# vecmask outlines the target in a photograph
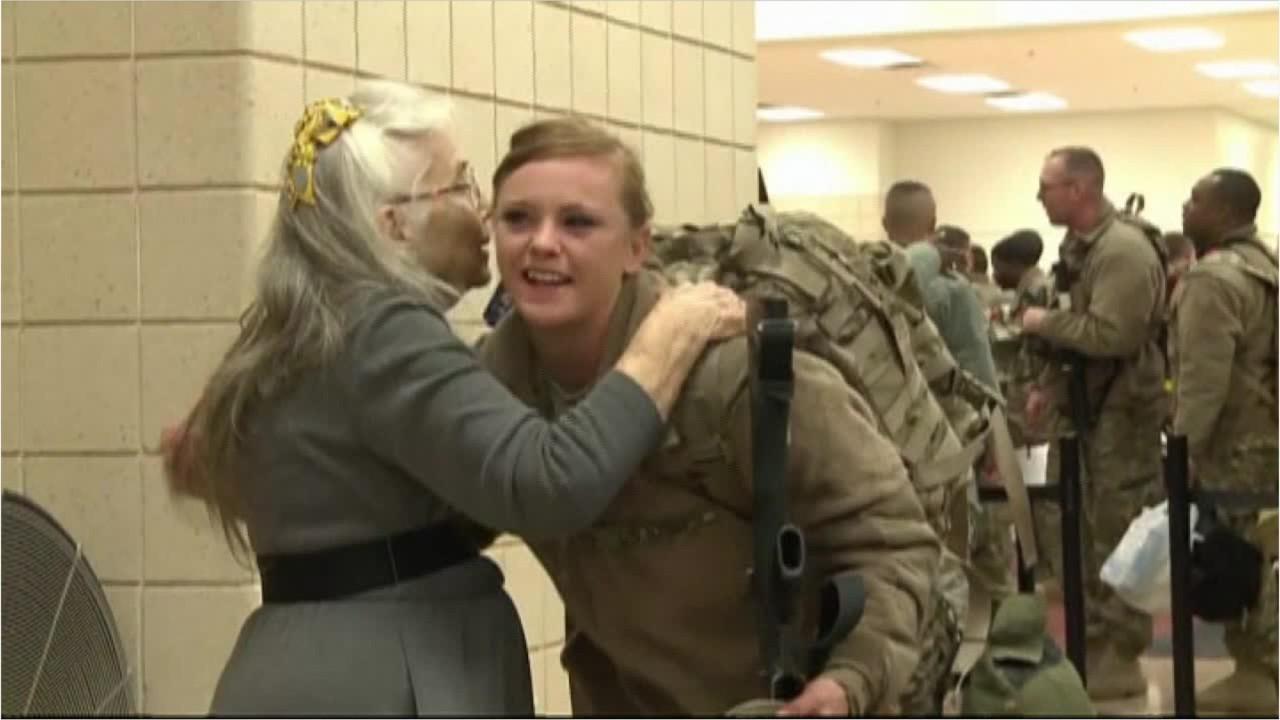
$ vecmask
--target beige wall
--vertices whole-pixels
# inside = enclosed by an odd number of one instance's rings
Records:
[[[272,213],[279,161],[304,100],[348,91],[357,76],[388,76],[454,92],[464,149],[487,176],[513,128],[534,117],[578,111],[606,122],[643,154],[660,221],[724,218],[755,197],[753,3],[688,0],[579,2],[365,1],[343,2],[169,3],[2,3],[2,205],[3,418],[0,422],[4,488],[26,492],[50,510],[80,540],[105,586],[136,669],[143,706],[150,713],[202,713],[242,619],[259,600],[252,573],[236,565],[198,507],[174,507],[161,481],[155,451],[160,429],[186,409],[218,354],[233,336],[244,297],[242,278]],[[528,636],[539,710],[568,712],[567,683],[555,657],[564,635],[559,600],[526,548],[507,539],[491,552],[503,566]],[[471,294],[453,315],[464,335],[475,336],[487,292]]]
[[[765,125],[759,130],[761,163],[771,194],[784,207],[810,207],[831,212],[833,219],[858,237],[880,237],[881,195],[895,179],[913,178],[931,185],[939,206],[939,221],[964,226],[978,242],[988,246],[1006,234],[1024,226],[1038,230],[1046,240],[1045,265],[1052,263],[1063,230],[1049,226],[1035,197],[1040,166],[1048,149],[1065,144],[1086,144],[1098,150],[1106,166],[1108,195],[1119,204],[1133,190],[1144,193],[1147,203],[1145,215],[1167,230],[1180,228],[1180,207],[1195,180],[1217,166],[1232,165],[1249,170],[1262,186],[1265,200],[1258,225],[1268,234],[1275,235],[1276,164],[1276,130],[1222,111],[1206,110],[1127,112],[892,122],[855,121]],[[817,196],[801,170],[807,165],[815,175],[858,180],[828,185]]]

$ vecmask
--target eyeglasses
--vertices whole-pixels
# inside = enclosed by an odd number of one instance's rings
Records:
[[[1068,180],[1066,181],[1062,181],[1050,183],[1046,183],[1042,181],[1039,184],[1038,194],[1043,195],[1048,191],[1058,187],[1063,187],[1074,184],[1073,181]]]
[[[458,175],[454,182],[441,188],[414,193],[395,196],[389,201],[393,204],[405,204],[422,200],[430,200],[449,195],[461,195],[474,208],[478,210],[484,210],[484,201],[483,194],[476,179],[474,169],[469,163],[464,162],[460,167]]]

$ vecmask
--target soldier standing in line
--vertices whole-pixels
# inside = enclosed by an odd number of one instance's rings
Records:
[[[1172,315],[1175,399],[1174,430],[1187,438],[1196,488],[1208,491],[1240,491],[1269,497],[1274,512],[1277,472],[1277,258],[1259,239],[1255,220],[1262,193],[1253,178],[1240,170],[1219,169],[1197,182],[1183,208],[1183,232],[1194,242],[1201,259],[1181,278]],[[1227,624],[1224,640],[1235,663],[1233,674],[1198,693],[1197,709],[1214,713],[1276,716],[1277,708],[1276,574],[1273,566],[1276,540],[1274,513],[1269,528],[1259,523],[1256,508],[1222,505],[1217,509],[1222,520],[1238,535],[1263,547],[1263,600],[1239,621]]]
[[[1001,390],[1007,401],[1010,434],[1014,445],[1021,455],[1049,442],[1043,427],[1029,424],[1025,412],[1028,392],[1036,383],[1048,360],[1047,348],[1042,340],[1023,333],[1017,320],[1026,309],[1033,307],[1048,308],[1052,297],[1052,282],[1038,266],[1043,250],[1043,242],[1036,230],[1024,229],[1005,237],[992,248],[991,257],[995,285],[1008,294],[1008,304],[1001,306],[992,323],[993,354],[1000,374]],[[1046,558],[1060,556],[1060,515],[1055,503],[1037,503],[1033,505],[1039,556]],[[1059,561],[1042,562],[1038,568],[1048,576]]]
[[[1048,468],[1051,483],[1057,480],[1061,438],[1072,434],[1080,440],[1088,689],[1093,700],[1119,699],[1144,693],[1147,685],[1138,660],[1152,640],[1152,617],[1128,606],[1098,579],[1100,568],[1140,510],[1161,495],[1160,430],[1164,420],[1163,359],[1159,336],[1164,317],[1165,275],[1161,253],[1136,222],[1118,213],[1104,195],[1104,170],[1100,157],[1088,147],[1063,147],[1050,152],[1042,168],[1037,196],[1053,225],[1067,227],[1054,280],[1060,297],[1055,309],[1029,308],[1021,315],[1024,330],[1049,342],[1056,355],[1027,399],[1027,420],[1034,425],[1052,412],[1052,438]]]

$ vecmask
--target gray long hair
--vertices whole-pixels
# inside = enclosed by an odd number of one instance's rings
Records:
[[[255,296],[241,317],[241,332],[212,374],[173,449],[166,452],[166,473],[171,491],[203,500],[235,552],[249,549],[239,521],[243,516],[239,483],[249,415],[266,401],[278,396],[302,372],[329,363],[342,350],[352,299],[368,289],[395,288],[437,304],[453,291],[417,264],[406,248],[379,233],[376,212],[393,196],[412,192],[417,181],[405,166],[406,142],[451,132],[451,101],[408,85],[382,81],[363,84],[349,99],[363,114],[317,155],[314,168],[315,205],[295,204],[287,187],[283,190],[257,273]]]

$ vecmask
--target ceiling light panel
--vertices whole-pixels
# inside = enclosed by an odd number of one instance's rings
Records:
[[[1061,110],[1067,107],[1067,102],[1058,96],[1044,92],[1029,92],[985,98],[986,104],[1009,112],[1039,112]]]
[[[1006,82],[990,76],[979,74],[956,74],[954,75],[935,75],[927,76],[916,79],[917,84],[934,91],[957,94],[982,94],[1008,91],[1010,87]]]
[[[878,69],[910,65],[919,65],[923,62],[920,58],[889,48],[849,48],[832,50],[820,53],[820,57],[830,62],[858,68]]]
[[[1242,85],[1246,91],[1254,95],[1265,98],[1276,98],[1280,97],[1280,80],[1270,79],[1266,80],[1254,80],[1242,83]]]
[[[1280,77],[1280,65],[1273,61],[1260,59],[1244,60],[1219,61],[1200,63],[1196,65],[1196,70],[1202,74],[1215,79],[1223,79],[1230,80],[1275,77]]]
[[[823,113],[813,109],[795,106],[770,106],[757,108],[757,119],[767,122],[780,122],[808,120],[824,117]]]
[[[1221,35],[1205,28],[1186,27],[1132,31],[1123,35],[1127,41],[1150,52],[1178,52],[1221,48],[1225,42]]]

